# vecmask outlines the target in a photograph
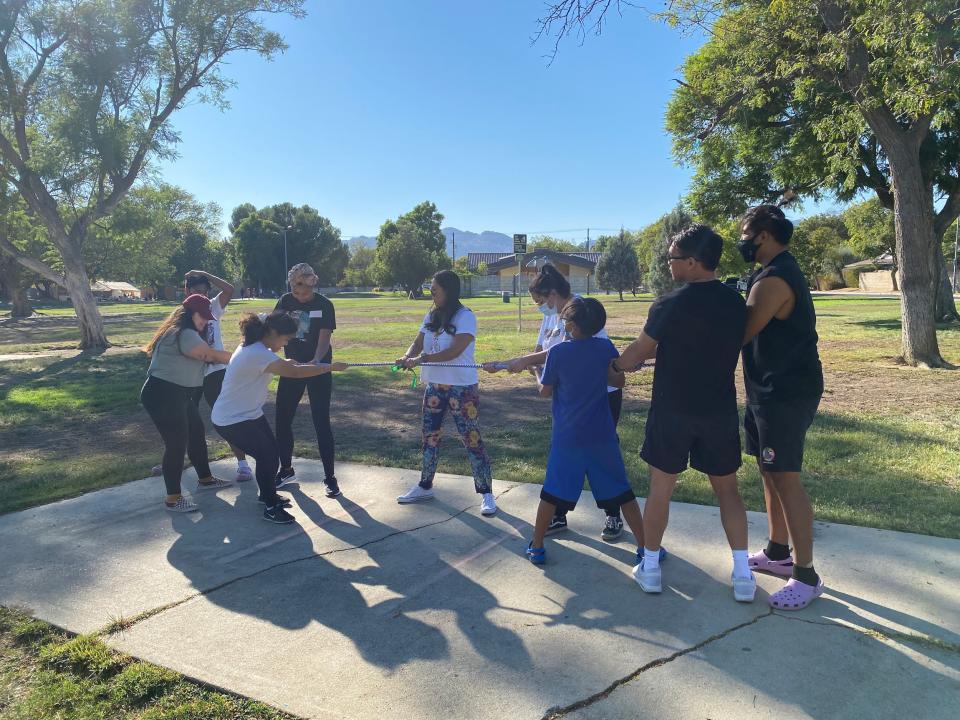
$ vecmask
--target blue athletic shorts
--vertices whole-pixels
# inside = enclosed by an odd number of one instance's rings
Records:
[[[574,510],[582,491],[585,479],[589,480],[591,490],[599,508],[615,510],[636,497],[630,487],[619,444],[615,439],[613,442],[583,447],[551,447],[541,499],[554,505],[561,511]]]

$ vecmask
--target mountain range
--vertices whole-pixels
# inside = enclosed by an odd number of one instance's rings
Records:
[[[446,247],[447,254],[453,257],[454,253],[453,243],[455,238],[456,248],[456,257],[460,257],[472,252],[502,252],[506,255],[512,253],[512,236],[489,230],[478,233],[466,231],[451,227],[445,227],[442,231],[447,240]],[[364,236],[356,236],[349,239],[346,243],[349,245],[357,241],[368,247],[376,247],[376,237]]]

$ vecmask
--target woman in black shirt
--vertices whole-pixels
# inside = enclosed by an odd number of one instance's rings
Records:
[[[294,442],[292,428],[293,420],[305,390],[309,395],[312,417],[325,476],[326,496],[332,498],[341,494],[334,472],[334,440],[330,419],[330,406],[332,390],[332,377],[329,373],[308,378],[280,377],[276,396],[276,427],[281,466],[277,476],[277,487],[296,481],[292,460]],[[290,269],[288,276],[291,291],[281,296],[274,310],[286,312],[297,322],[297,332],[285,348],[285,357],[299,363],[332,362],[331,334],[336,327],[334,306],[329,299],[315,291],[318,278],[311,266],[301,262]]]

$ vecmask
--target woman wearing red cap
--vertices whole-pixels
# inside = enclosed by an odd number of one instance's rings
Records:
[[[209,299],[204,295],[192,294],[168,316],[144,349],[151,358],[148,376],[140,395],[141,401],[161,435],[165,445],[162,467],[166,491],[165,505],[171,512],[191,512],[198,509],[196,504],[181,494],[181,480],[185,451],[198,474],[198,490],[223,488],[232,483],[212,477],[209,465],[204,426],[192,397],[203,387],[205,363],[229,363],[230,353],[211,348],[201,335],[209,321],[213,319]]]

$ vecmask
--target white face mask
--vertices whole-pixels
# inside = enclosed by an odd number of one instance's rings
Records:
[[[557,315],[557,308],[549,306],[548,301],[545,301],[538,306],[539,311],[546,317],[552,317]]]

